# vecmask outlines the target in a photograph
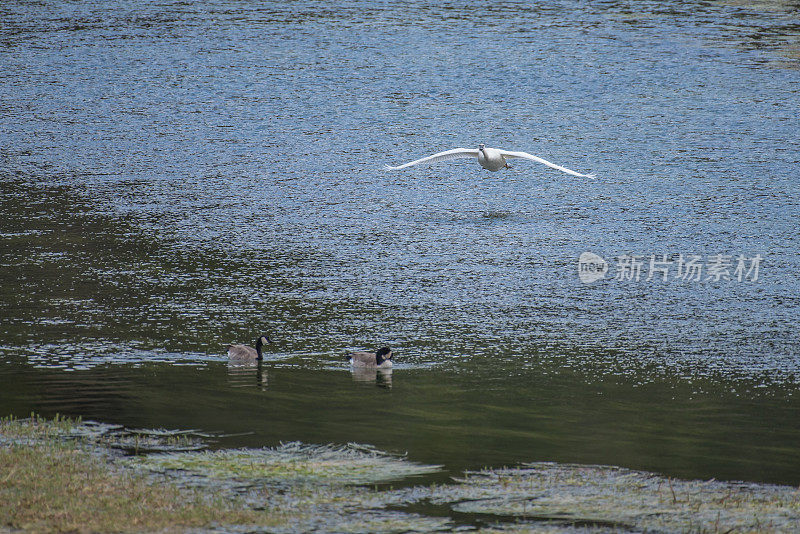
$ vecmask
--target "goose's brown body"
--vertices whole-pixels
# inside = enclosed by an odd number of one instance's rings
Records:
[[[258,361],[262,360],[262,346],[270,341],[267,336],[262,336],[257,340],[255,348],[241,344],[236,344],[228,346],[228,355],[230,360],[237,361]]]
[[[238,360],[243,361],[254,360],[258,359],[258,354],[256,350],[252,347],[245,345],[240,344],[237,344],[229,346],[228,351],[228,355],[231,360]]]
[[[392,368],[392,352],[387,348],[383,348],[375,352],[353,352],[349,354],[349,361],[353,367],[386,368]]]

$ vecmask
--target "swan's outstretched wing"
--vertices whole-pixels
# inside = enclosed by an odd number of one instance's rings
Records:
[[[478,150],[476,149],[456,148],[451,150],[441,152],[413,161],[401,165],[396,167],[385,165],[385,169],[390,170],[397,170],[416,165],[427,163],[433,163],[446,160],[461,158],[478,157]]]
[[[574,176],[588,178],[592,179],[597,177],[592,174],[582,174],[571,170],[525,152],[519,152],[500,150],[499,152],[506,158],[518,158],[532,160],[546,165],[550,167],[564,172]]]

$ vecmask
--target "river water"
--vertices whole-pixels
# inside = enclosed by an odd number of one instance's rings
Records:
[[[3,2],[0,11],[0,407],[3,414],[69,414],[140,427],[194,428],[241,435],[220,439],[220,446],[259,446],[297,439],[312,443],[359,441],[446,466],[450,471],[539,460],[623,465],[680,476],[800,483],[800,336],[796,327],[800,313],[800,15],[796,2],[645,1],[452,3],[448,2],[297,2]],[[382,169],[442,150],[480,143],[535,154],[598,179],[576,178],[533,162],[513,160],[511,169],[491,174],[467,159],[391,172]],[[344,360],[345,350],[392,346],[398,361],[391,376],[352,374]],[[261,368],[229,368],[224,349],[231,341],[252,343],[263,332],[274,338]],[[589,282],[579,278],[579,256],[593,252],[609,265],[605,278]]]

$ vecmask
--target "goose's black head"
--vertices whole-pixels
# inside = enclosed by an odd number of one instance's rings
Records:
[[[391,360],[393,356],[391,349],[388,347],[384,347],[376,350],[376,364],[381,365],[384,361]]]
[[[268,335],[263,335],[257,339],[255,346],[257,354],[257,359],[260,360],[262,359],[262,348],[264,344],[272,343]]]

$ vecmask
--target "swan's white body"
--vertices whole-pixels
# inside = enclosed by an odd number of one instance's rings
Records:
[[[589,174],[582,174],[571,170],[525,152],[517,152],[485,147],[482,143],[477,149],[458,148],[437,153],[396,167],[386,166],[387,170],[400,170],[411,166],[460,158],[468,158],[477,157],[479,165],[490,171],[496,171],[502,168],[509,168],[506,159],[520,158],[535,161],[577,177],[592,178],[596,176]]]

